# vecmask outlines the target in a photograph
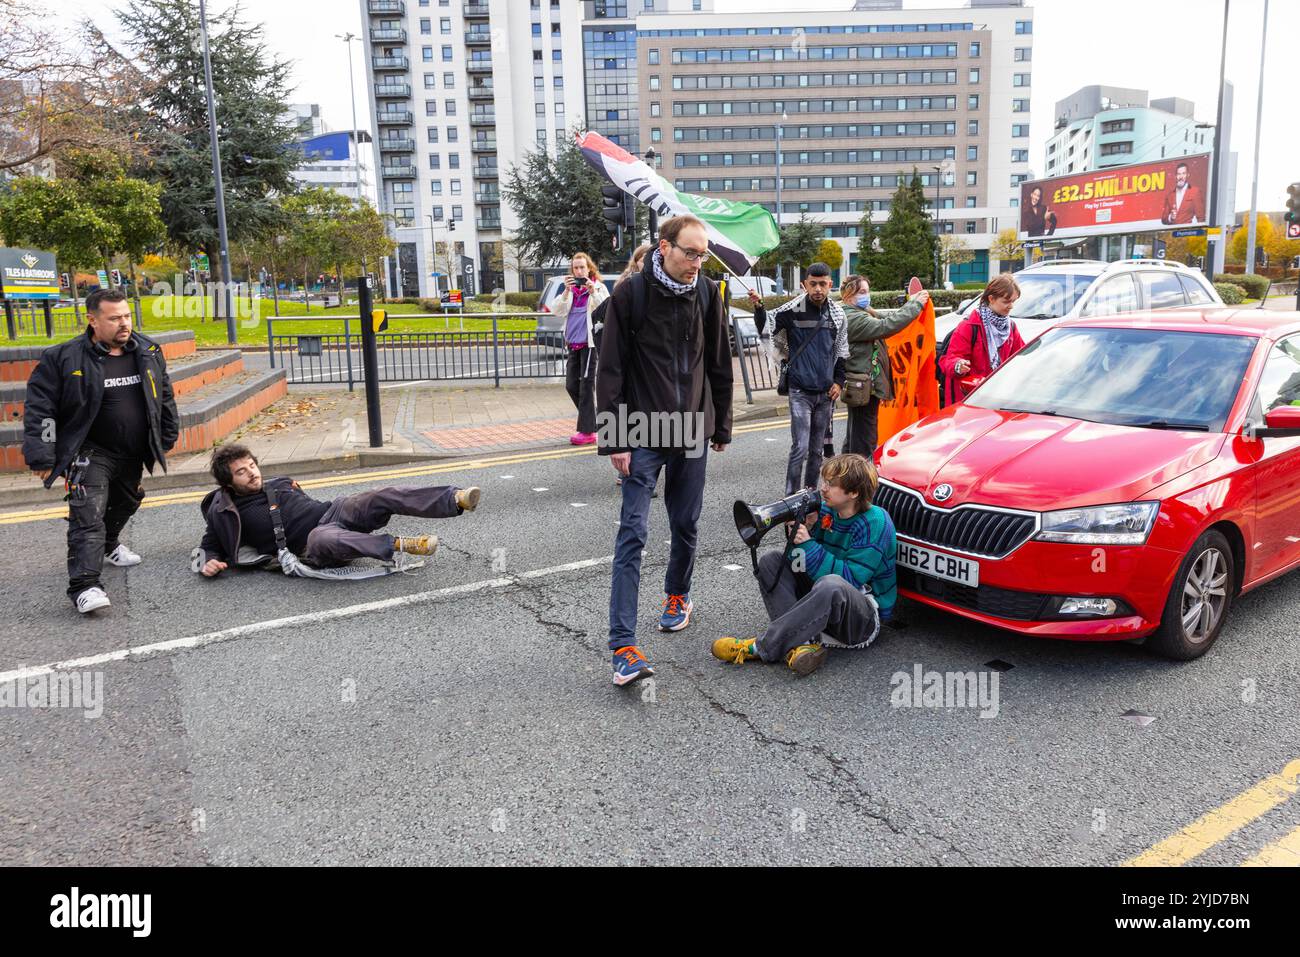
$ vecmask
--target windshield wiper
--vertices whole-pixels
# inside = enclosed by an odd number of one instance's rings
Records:
[[[1152,420],[1144,422],[1128,423],[1123,424],[1134,427],[1173,430],[1184,430],[1209,432],[1208,426],[1202,423],[1156,420]]]
[[[1042,410],[1020,409],[1005,407],[999,407],[998,411],[1001,411],[1016,414],[1031,414],[1053,416],[1057,416],[1060,414],[1054,410]]]
[[[1025,319],[1036,320],[1058,318],[1058,315],[1047,313],[1037,313],[1033,314],[1012,316],[1013,319]]]

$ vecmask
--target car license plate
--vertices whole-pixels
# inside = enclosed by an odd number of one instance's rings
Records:
[[[979,562],[936,551],[905,541],[900,538],[897,542],[897,564],[911,569],[919,573],[939,578],[970,587],[979,587]]]

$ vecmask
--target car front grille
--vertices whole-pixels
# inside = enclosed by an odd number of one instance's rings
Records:
[[[918,543],[991,558],[1003,558],[1022,544],[1035,532],[1036,518],[1030,514],[971,506],[964,506],[949,510],[929,506],[914,492],[881,482],[873,501],[890,515],[897,533]]]
[[[897,583],[900,588],[956,606],[1006,620],[1027,621],[1044,621],[1052,595],[1016,591],[983,585],[974,588],[919,574],[910,569],[897,567]]]

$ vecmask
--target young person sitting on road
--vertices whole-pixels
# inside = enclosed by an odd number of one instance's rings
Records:
[[[263,479],[256,457],[246,446],[231,444],[218,447],[211,458],[211,471],[219,486],[200,503],[206,526],[194,568],[206,577],[214,577],[232,565],[262,565],[282,548],[271,509],[271,495],[276,499],[286,549],[315,568],[337,567],[359,557],[392,563],[398,553],[427,556],[435,553],[439,541],[435,535],[399,536],[373,533],[387,525],[394,515],[434,518],[452,517],[476,509],[481,491],[475,487],[389,487],[326,502],[317,501],[303,491],[295,481],[286,477]]]
[[[895,566],[896,548],[895,530],[888,513],[871,503],[879,480],[873,464],[860,455],[837,455],[823,464],[821,474],[822,505],[811,527],[798,523],[791,545],[784,550],[764,552],[759,561],[759,582],[771,623],[758,638],[719,637],[712,645],[714,657],[739,664],[749,660],[782,661],[799,675],[808,675],[824,663],[827,648],[820,642],[823,631],[842,646],[862,649],[877,637],[882,621],[891,618],[897,595]]]

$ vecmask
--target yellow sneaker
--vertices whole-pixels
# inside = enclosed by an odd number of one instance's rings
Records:
[[[819,668],[823,663],[827,654],[826,649],[821,644],[804,644],[791,649],[787,654],[785,660],[787,665],[800,676],[807,676]]]
[[[739,639],[731,636],[726,636],[715,640],[712,646],[712,655],[721,660],[731,662],[738,665],[748,660],[759,660],[759,656],[756,651],[756,643],[754,638]]]
[[[481,489],[477,487],[467,487],[469,488],[458,489],[455,496],[457,505],[464,511],[474,511],[479,501],[481,493]]]
[[[433,556],[438,546],[438,539],[436,535],[423,535],[421,536],[413,536],[395,537],[394,542],[394,551],[415,555]]]

